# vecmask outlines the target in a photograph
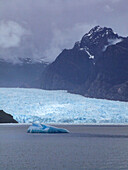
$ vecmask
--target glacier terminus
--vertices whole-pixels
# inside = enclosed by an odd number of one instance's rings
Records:
[[[74,124],[91,123],[127,123],[128,121],[128,103],[126,102],[106,100],[104,99],[87,98],[80,95],[72,94],[66,92],[68,91],[58,90],[52,90],[54,91],[37,89],[11,88],[0,88],[0,109],[6,111],[6,112],[11,114],[19,123],[55,123],[59,124],[60,123],[70,123]]]

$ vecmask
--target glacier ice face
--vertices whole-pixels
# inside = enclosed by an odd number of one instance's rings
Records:
[[[0,88],[0,110],[4,110],[4,111],[13,115],[14,119],[15,119],[20,123],[34,123],[32,122],[41,123],[72,123],[76,124],[83,123],[128,123],[128,103],[126,102],[113,101],[100,99],[96,99],[86,98],[82,96],[73,94],[70,94],[65,91],[50,91],[38,89],[31,89],[11,88]]]
[[[33,123],[32,126],[29,127],[27,131],[29,133],[69,133],[69,131],[65,129],[59,128],[52,126],[50,126],[42,124],[37,124]]]

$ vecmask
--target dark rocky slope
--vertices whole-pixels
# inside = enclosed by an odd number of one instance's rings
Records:
[[[12,115],[6,113],[2,110],[0,110],[0,123],[19,123],[15,120],[14,120]]]
[[[88,33],[84,35],[81,41],[76,43],[73,48],[68,50],[66,49],[62,51],[62,52],[53,63],[48,66],[45,70],[43,74],[41,87],[44,89],[48,89],[52,90],[57,89],[64,89],[70,92],[77,93],[85,96],[98,98],[102,98],[116,100],[128,101],[128,37],[121,37],[117,34],[113,32],[112,28],[103,28],[96,26]]]

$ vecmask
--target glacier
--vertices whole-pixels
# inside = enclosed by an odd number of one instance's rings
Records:
[[[59,128],[52,126],[50,126],[42,124],[37,124],[33,123],[28,129],[27,132],[30,133],[68,133],[70,132],[66,129]]]
[[[103,99],[87,98],[80,95],[67,93],[67,91],[58,90],[56,91],[51,91],[39,89],[9,88],[0,88],[0,110],[3,110],[8,113],[13,115],[14,119],[15,119],[20,123],[53,123],[57,124],[62,123],[81,124],[88,123],[128,123],[128,103],[126,102],[116,101],[112,101]]]

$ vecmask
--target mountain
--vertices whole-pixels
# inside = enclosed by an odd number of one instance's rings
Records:
[[[0,60],[0,87],[20,87],[39,88],[40,86],[41,80],[41,76],[43,71],[46,66],[46,64],[45,63],[33,62],[32,63],[31,59],[27,58],[26,59],[22,59],[20,63],[17,63],[13,64],[13,63],[2,60]]]
[[[67,49],[63,50],[59,56],[58,56],[54,62],[47,66],[43,74],[42,79],[42,83],[41,87],[44,89],[48,89],[52,90],[59,89],[63,89],[73,93],[77,93],[87,97],[91,97],[108,99],[115,100],[128,101],[128,37],[121,37],[110,28],[96,26],[89,31],[89,33],[85,34],[82,38],[80,42],[76,42],[72,49]]]

